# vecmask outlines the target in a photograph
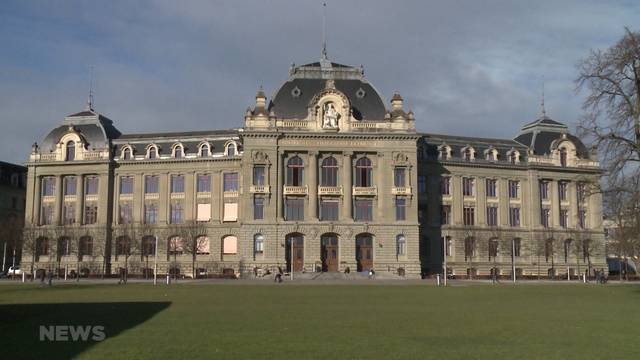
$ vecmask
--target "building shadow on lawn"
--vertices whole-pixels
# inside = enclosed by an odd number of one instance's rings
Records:
[[[169,306],[171,302],[111,302],[113,303],[7,304],[0,305],[0,353],[4,359],[27,358],[74,358],[84,351],[99,343],[101,326],[104,340],[111,338],[126,330],[134,327],[148,320]],[[67,330],[66,335],[56,336],[56,325],[63,334]],[[86,340],[82,340],[83,335],[88,335]],[[73,327],[73,334],[69,327]],[[76,341],[72,339],[76,334]]]

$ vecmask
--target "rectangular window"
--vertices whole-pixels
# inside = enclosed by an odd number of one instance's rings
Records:
[[[402,187],[406,186],[406,170],[407,169],[398,167],[394,169],[394,186],[397,187]]]
[[[134,178],[129,176],[121,176],[120,179],[120,194],[133,194],[134,188]]]
[[[566,201],[567,199],[567,189],[568,183],[563,181],[562,182],[558,182],[558,192],[560,201]]]
[[[238,217],[238,203],[233,202],[235,203],[226,203],[225,202],[223,211],[224,209],[223,221],[226,222],[232,222],[237,221]]]
[[[396,220],[401,221],[406,220],[406,198],[402,197],[397,197],[395,201]]]
[[[520,208],[518,207],[510,207],[509,212],[509,218],[510,226],[513,227],[520,227]]]
[[[373,211],[373,201],[369,199],[357,199],[354,201],[355,211],[355,216],[354,221],[372,221],[373,215],[372,217]]]
[[[466,196],[474,196],[474,179],[465,177],[462,179],[463,185],[463,195]]]
[[[206,174],[201,174],[197,175],[197,192],[200,193],[209,193],[211,190],[211,176]]]
[[[539,183],[540,199],[543,200],[548,200],[548,191],[549,185],[548,181],[544,180],[541,180]]]
[[[265,185],[265,167],[263,166],[254,166],[253,171],[253,185],[256,185],[261,186]]]
[[[563,228],[567,228],[568,226],[568,210],[566,209],[561,209],[559,214],[560,216],[560,226]]]
[[[464,225],[471,226],[475,225],[475,208],[472,206],[465,206],[463,209],[463,217]]]
[[[426,194],[427,190],[427,177],[423,175],[419,175],[421,176],[418,176],[418,190],[420,194]]]
[[[183,204],[178,202],[170,204],[170,223],[173,224],[180,224],[184,223],[184,211]]]
[[[206,222],[210,221],[211,217],[211,204],[209,203],[198,203],[197,206],[197,215],[196,217],[198,222]]]
[[[509,198],[514,199],[520,198],[519,197],[519,189],[520,185],[519,181],[513,180],[509,180],[508,184],[509,188]]]
[[[497,191],[497,180],[493,179],[487,179],[486,182],[486,196],[489,197],[496,197]]]
[[[444,195],[450,195],[450,177],[442,177],[441,180],[441,194]]]
[[[157,222],[158,210],[157,204],[153,203],[146,203],[145,206],[144,220],[145,224],[156,224]]]
[[[97,213],[98,209],[97,205],[93,204],[87,204],[85,207],[85,213],[84,224],[95,224],[97,221]]]
[[[487,225],[490,226],[497,226],[498,224],[498,208],[495,206],[488,206],[487,209]]]
[[[442,205],[441,208],[441,223],[442,225],[446,225],[451,224],[451,205]]]
[[[515,257],[520,257],[521,255],[521,239],[517,238],[513,240],[513,253]]]
[[[264,199],[265,198],[256,196],[254,199],[254,220],[260,220],[264,219]]]
[[[541,211],[541,225],[546,228],[550,227],[549,226],[550,220],[550,210],[546,208],[543,208]]]
[[[184,193],[184,176],[182,175],[171,175],[171,193]]]
[[[75,203],[68,203],[64,205],[63,210],[63,221],[65,225],[70,225],[75,223],[75,207],[76,209]]]
[[[41,224],[44,225],[52,225],[53,223],[54,213],[54,209],[52,205],[47,204],[42,206],[41,219]]]
[[[453,252],[453,246],[451,237],[448,236],[444,238],[440,238],[444,240],[445,251],[445,255],[447,256],[451,256]]]
[[[578,215],[579,227],[583,229],[586,228],[586,210],[584,209],[579,209],[578,211]]]
[[[98,194],[99,184],[99,178],[96,176],[90,176],[85,179],[85,193],[88,195],[96,195]]]
[[[42,196],[54,196],[55,194],[55,187],[56,179],[53,177],[46,177],[42,178]]]
[[[285,220],[290,221],[300,221],[304,220],[304,199],[294,198],[287,198],[285,202],[285,208],[286,216]]]
[[[339,215],[338,210],[339,206],[339,202],[334,200],[322,200],[320,203],[320,221],[337,221]]]
[[[238,173],[234,172],[230,173],[224,173],[223,180],[223,188],[225,192],[238,191],[239,186],[238,181]]]
[[[159,193],[159,180],[158,176],[147,175],[146,177],[145,175],[145,193],[148,194],[154,194]]]
[[[120,204],[119,215],[119,224],[131,224],[133,216],[131,215],[133,214],[132,209],[132,205],[129,203],[122,203]]]
[[[77,187],[77,181],[76,177],[73,176],[69,176],[64,178],[64,195],[76,195]]]

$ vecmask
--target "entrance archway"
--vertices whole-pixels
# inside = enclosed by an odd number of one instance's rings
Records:
[[[338,259],[339,249],[338,237],[336,234],[330,233],[321,236],[321,250],[322,272],[334,272],[338,271],[339,265]]]
[[[304,251],[304,236],[299,233],[293,233],[286,236],[285,247],[285,255],[286,265],[287,271],[291,271],[293,263],[293,271],[302,271],[303,267]]]
[[[373,236],[367,233],[356,235],[356,251],[357,271],[368,271],[373,268]]]

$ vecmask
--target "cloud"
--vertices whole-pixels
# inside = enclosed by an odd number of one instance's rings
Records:
[[[289,64],[315,61],[320,56],[322,3],[313,1],[214,2],[210,1],[98,2],[87,1],[39,2],[4,1],[0,8],[0,120],[11,128],[3,133],[0,149],[4,161],[24,162],[33,142],[39,140],[66,115],[82,109],[87,95],[90,65],[95,67],[95,108],[112,119],[122,132],[216,129],[242,126],[244,109],[253,103],[256,89],[262,83],[268,95],[274,93],[287,76]],[[574,93],[575,63],[593,48],[607,48],[623,35],[623,25],[633,25],[640,16],[640,4],[624,2],[573,1],[548,1],[526,2],[469,0],[444,2],[330,1],[327,8],[327,33],[330,59],[350,65],[364,64],[366,76],[388,100],[394,91],[400,91],[408,108],[414,109],[419,130],[441,133],[513,138],[522,125],[536,118],[543,75],[545,79],[547,111],[553,118],[570,124],[580,116],[581,96]]]

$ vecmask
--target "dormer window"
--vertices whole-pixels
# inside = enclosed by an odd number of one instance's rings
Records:
[[[132,156],[131,148],[127,147],[125,147],[123,151],[122,158],[124,160],[131,160]]]
[[[567,152],[566,148],[561,148],[559,152],[560,156],[560,165],[563,167],[567,167]]]
[[[66,153],[65,160],[67,161],[71,161],[75,160],[75,142],[71,140],[72,141],[68,141],[66,145]]]
[[[226,152],[226,156],[228,157],[232,157],[236,155],[237,154],[236,150],[236,146],[234,142],[230,142],[227,146]]]
[[[511,164],[515,164],[519,162],[520,160],[520,154],[518,151],[514,150],[513,150],[508,153],[508,160]]]
[[[207,145],[206,143],[200,146],[199,152],[199,156],[202,157],[209,157],[210,152],[210,148],[208,143]]]
[[[148,150],[148,153],[147,158],[150,159],[156,159],[158,155],[158,151],[156,147],[157,146],[150,146]]]
[[[462,149],[462,152],[463,160],[468,161],[472,161],[474,158],[474,150],[472,147],[468,146],[466,146],[466,147]]]
[[[448,160],[450,157],[451,152],[451,148],[450,147],[446,145],[443,145],[438,147],[438,155],[440,160]]]
[[[486,151],[486,160],[489,161],[498,161],[499,155],[497,150],[492,148]]]
[[[183,146],[179,144],[174,146],[174,158],[182,158],[184,154],[183,147]]]

